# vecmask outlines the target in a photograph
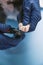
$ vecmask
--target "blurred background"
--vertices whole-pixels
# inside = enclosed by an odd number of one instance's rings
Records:
[[[26,35],[23,41],[21,41],[17,47],[15,47],[5,50],[0,50],[0,65],[43,65],[43,0],[40,0],[40,6],[42,19],[41,20],[38,24],[35,31],[30,33],[26,33],[25,35]],[[13,25],[14,25],[14,22],[10,21],[11,23],[10,24]],[[17,24],[14,26],[17,26],[18,22]],[[8,20],[8,25],[9,23],[9,22]]]

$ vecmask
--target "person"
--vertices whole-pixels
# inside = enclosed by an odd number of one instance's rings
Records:
[[[20,13],[19,14],[18,16],[19,28],[21,31],[26,32],[34,31],[36,27],[38,22],[41,20],[41,16],[40,7],[39,0],[34,1],[36,0],[20,0],[22,1],[18,0],[11,0],[9,1],[14,3],[11,3],[15,6],[13,7],[17,6],[15,7],[19,8]],[[16,4],[15,3],[16,1]]]
[[[12,30],[12,26],[11,26],[12,24],[10,25],[10,24],[8,24],[8,22],[9,20],[11,21],[14,22],[13,24],[15,25],[14,23],[17,23],[15,21],[17,21],[17,19],[16,19],[17,16],[16,15],[18,14],[18,11],[13,7],[13,4],[9,4],[8,6],[7,1],[9,1],[9,0],[0,0],[0,50],[4,50],[4,49],[7,49],[12,47],[16,47],[24,39],[25,35],[24,34],[19,39],[17,35],[18,34],[18,32],[16,32],[16,35],[14,35],[15,34],[15,31],[14,30]],[[13,36],[11,35],[9,36],[9,35],[6,35],[7,33],[9,33],[9,32],[14,32]],[[6,19],[7,19],[7,22],[6,22]],[[11,16],[11,19],[10,16]],[[17,30],[16,31],[17,31]],[[20,33],[20,32],[19,32]],[[6,33],[6,34],[5,33]],[[16,37],[15,36],[16,36]]]
[[[40,8],[39,4],[39,0],[34,1],[36,0],[22,0],[24,1],[20,0],[22,1],[18,0],[10,0],[10,4],[6,2],[8,2],[8,0],[2,0],[4,1],[0,0],[2,4],[4,11],[4,12],[8,14],[9,11],[10,15],[14,10],[15,8],[20,11],[19,12],[19,13],[17,17],[19,27],[19,31],[20,30],[23,32],[29,32],[34,31],[38,22],[40,21],[41,17]],[[25,36],[21,36],[23,37],[19,39],[13,39],[12,37],[12,39],[0,33],[0,49],[6,49],[12,47],[17,46],[19,42],[23,40]],[[12,26],[0,23],[0,31],[5,32],[9,32],[9,31],[11,27]],[[15,2],[16,2],[16,3],[15,4]],[[19,5],[19,3],[20,3],[20,4]],[[8,4],[9,4],[9,5],[8,6]],[[3,41],[2,42],[2,40],[3,40]],[[9,40],[9,41],[8,42],[8,40]],[[11,13],[10,13],[10,12],[11,12]]]
[[[31,32],[35,30],[38,23],[41,19],[41,15],[40,8],[39,0],[23,0],[23,4],[22,9],[18,17],[19,27],[19,29],[23,31],[24,32]]]

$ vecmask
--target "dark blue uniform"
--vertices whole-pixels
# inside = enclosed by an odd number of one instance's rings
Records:
[[[22,41],[24,38],[25,37],[25,34],[22,35],[21,38],[18,38],[18,39],[15,38],[15,35],[9,34],[8,33],[4,33],[8,31],[8,29],[10,29],[10,25],[11,25],[16,28],[18,28],[16,27],[17,26],[17,23],[16,26],[14,26],[12,24],[14,24],[15,25],[14,23],[16,23],[14,20],[12,20],[8,19],[6,24],[2,24],[0,23],[0,29],[2,32],[4,32],[3,34],[0,32],[0,49],[3,50],[9,48],[17,46],[20,43],[20,41]],[[10,25],[8,25],[10,21],[11,23]],[[13,22],[15,22],[13,23]]]
[[[40,9],[39,0],[23,0],[23,3],[22,10],[18,17],[18,22],[22,22],[24,25],[30,24],[30,27],[29,32],[32,31],[34,31],[38,22],[41,20],[41,14]],[[20,20],[21,21],[19,21],[19,20]]]
[[[23,24],[24,25],[30,24],[30,28],[29,31],[34,31],[38,22],[40,21],[41,17],[40,8],[39,4],[39,0],[23,0],[23,4],[22,11],[19,15],[18,18],[18,20],[23,20],[21,21]],[[13,39],[12,37],[12,39],[0,33],[0,49],[5,49],[16,46],[21,40],[22,42],[22,38],[23,40],[25,36],[23,36],[19,39]],[[10,27],[9,25],[1,24],[0,22],[0,31],[6,32]]]

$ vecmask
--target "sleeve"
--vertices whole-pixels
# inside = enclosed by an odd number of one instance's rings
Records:
[[[12,26],[8,25],[0,23],[0,33],[3,32],[4,33],[8,32],[8,31],[11,27]]]
[[[29,24],[30,20],[30,16],[31,10],[31,2],[30,4],[29,0],[23,0],[22,10],[19,15],[18,20],[19,21],[21,21],[18,23],[22,22],[24,24],[22,25],[26,25]]]
[[[32,9],[30,21],[30,27],[29,32],[32,31],[34,31],[37,25],[37,24],[41,19],[41,14],[40,9],[39,0],[35,1],[37,2],[32,3]]]
[[[19,18],[19,21],[23,23],[23,25],[27,25],[27,24],[30,24],[30,28],[28,32],[34,31],[36,27],[38,22],[41,20],[40,4],[39,4],[39,0],[25,0],[23,1],[23,7],[22,8],[23,8],[22,13],[20,13],[18,18]],[[22,14],[22,15],[21,15]]]

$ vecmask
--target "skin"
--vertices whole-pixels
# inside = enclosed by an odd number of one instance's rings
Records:
[[[19,23],[19,30],[20,30],[24,32],[28,32],[30,27],[30,24],[29,24],[25,26],[24,27],[22,23]]]
[[[7,1],[10,1],[8,0],[0,0],[3,8],[7,9],[11,12],[15,10],[14,9],[13,4],[9,4],[8,6]]]
[[[9,4],[8,6],[7,1],[10,1],[8,0],[0,0],[1,4],[2,2],[2,7],[5,8],[7,8],[10,12],[14,11],[14,9],[13,4]],[[24,32],[28,32],[30,27],[30,24],[29,24],[25,26],[21,23],[19,23],[19,30],[23,31]],[[12,2],[14,0],[9,0]]]

